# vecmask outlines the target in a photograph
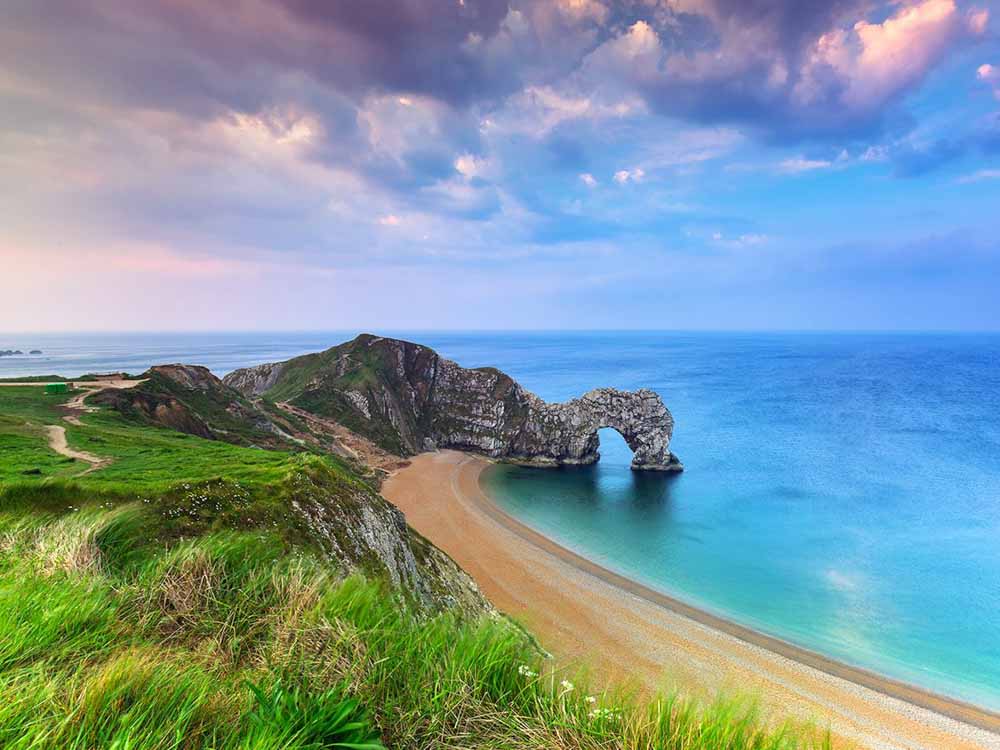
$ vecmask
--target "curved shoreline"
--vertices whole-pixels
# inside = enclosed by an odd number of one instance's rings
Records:
[[[837,747],[859,747],[883,750],[969,750],[1000,747],[995,714],[977,707],[898,683],[908,690],[895,692],[892,682],[831,660],[815,666],[797,657],[810,653],[793,647],[787,656],[771,648],[790,645],[712,615],[607,570],[541,535],[500,510],[480,487],[480,475],[492,463],[479,456],[450,451],[417,455],[409,466],[394,473],[383,486],[381,493],[403,511],[410,525],[455,559],[499,609],[523,622],[562,666],[588,665],[600,684],[631,685],[648,694],[677,688],[710,701],[715,695],[749,696],[761,703],[767,717],[831,729]]]
[[[852,665],[776,637],[700,608],[608,569],[553,540],[507,513],[494,502],[482,486],[483,467],[478,473],[479,494],[469,498],[484,513],[522,539],[582,571],[644,600],[753,645],[836,677],[953,719],[1000,735],[1000,714],[960,699],[954,698],[859,667]]]

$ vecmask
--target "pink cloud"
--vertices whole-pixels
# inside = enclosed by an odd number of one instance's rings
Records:
[[[969,31],[974,35],[978,36],[984,34],[988,25],[989,19],[989,10],[982,8],[972,8],[967,15],[967,23]]]
[[[895,14],[880,23],[857,21],[851,30],[837,29],[825,33],[818,39],[804,68],[802,78],[796,88],[797,99],[807,105],[822,96],[828,89],[827,77],[831,71],[845,88],[841,96],[842,103],[857,111],[874,111],[899,92],[919,82],[946,53],[965,28],[954,0],[924,0],[901,5]],[[986,16],[977,16],[976,26],[984,25]]]
[[[670,6],[708,18],[719,43],[689,47],[677,44],[678,18],[670,16],[667,21],[638,21],[622,29],[588,55],[581,70],[600,86],[620,88],[623,83],[642,93],[654,108],[673,113],[691,113],[707,119],[724,118],[730,114],[763,120],[779,128],[827,131],[875,122],[886,106],[920,84],[929,72],[964,41],[985,33],[991,16],[985,8],[960,9],[957,0],[891,0],[882,3],[850,2],[817,7],[799,14],[779,2],[772,13],[761,13],[715,0],[676,0]]]
[[[994,96],[1000,100],[1000,67],[989,64],[982,64],[977,70],[977,75],[978,79],[991,86]]]

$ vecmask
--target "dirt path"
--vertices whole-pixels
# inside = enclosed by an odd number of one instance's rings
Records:
[[[286,402],[277,402],[276,407],[307,424],[314,432],[327,437],[330,442],[325,448],[343,456],[352,458],[371,468],[388,474],[408,465],[408,460],[387,452],[369,440],[353,432],[334,420],[320,417]]]
[[[81,391],[61,406],[67,413],[63,416],[64,420],[76,426],[83,426],[79,416],[97,411],[97,409],[86,405],[85,400],[96,393],[110,389],[128,389],[143,383],[145,379],[128,380],[112,377],[93,380],[68,382],[64,381],[40,382],[0,382],[0,387],[42,387],[52,384],[65,383],[69,388]]]
[[[116,377],[88,381],[66,382],[67,386],[80,391],[60,407],[66,412],[62,419],[75,426],[86,427],[80,419],[81,415],[98,411],[95,407],[88,406],[84,401],[89,397],[104,390],[119,388],[132,388],[146,381],[142,379],[134,380],[126,380]],[[80,477],[109,465],[113,459],[98,456],[82,451],[77,451],[69,447],[64,426],[56,425],[45,425],[49,447],[61,455],[88,463],[90,467],[72,476]],[[30,386],[43,387],[51,383],[45,382],[0,382],[0,387],[26,387]]]
[[[970,750],[974,748],[1000,748],[1000,716],[925,691],[899,692],[899,684],[821,657],[816,664],[803,660],[802,650],[703,612],[609,571],[564,548],[503,513],[482,491],[478,478],[490,462],[451,450],[417,456],[409,467],[397,472],[383,485],[382,494],[403,510],[410,524],[456,560],[499,608],[523,621],[560,663],[591,664],[598,679],[617,683],[630,681],[649,691],[673,687],[707,698],[721,692],[757,695],[769,715],[830,725],[840,747],[852,745],[881,750]],[[863,675],[863,683],[849,677]]]
[[[80,477],[104,467],[111,463],[111,459],[97,456],[83,451],[77,451],[69,447],[64,426],[51,425],[46,427],[50,448],[61,455],[86,462],[90,464],[89,468],[74,475],[74,477]]]

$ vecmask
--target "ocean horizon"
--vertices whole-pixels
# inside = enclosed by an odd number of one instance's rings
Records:
[[[496,332],[382,331],[425,344],[466,367],[498,366],[545,400],[564,401],[595,387],[651,388],[661,395],[677,421],[672,448],[687,468],[679,477],[631,473],[629,449],[614,431],[601,432],[601,461],[593,467],[553,470],[500,466],[486,474],[485,487],[503,509],[553,539],[622,574],[738,622],[831,657],[995,710],[1000,708],[1000,534],[1000,333],[847,332],[517,331]],[[42,349],[43,355],[0,358],[0,377],[121,371],[137,374],[154,364],[180,362],[204,365],[220,376],[237,368],[320,350],[352,337],[356,331],[313,332],[110,334],[16,334],[0,336],[0,349]]]

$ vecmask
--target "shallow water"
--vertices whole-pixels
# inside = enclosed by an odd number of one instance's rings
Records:
[[[628,448],[617,434],[602,431],[602,460],[596,467],[562,470],[496,469],[486,477],[489,491],[506,510],[552,537],[614,569],[748,625],[840,659],[1000,710],[1000,335],[573,333],[442,334],[409,332],[404,337],[425,343],[467,366],[496,365],[547,400],[566,400],[597,386],[651,387],[662,395],[677,420],[673,448],[688,469],[680,477],[631,473]],[[320,349],[347,339],[351,333],[0,336],[0,348],[44,349],[41,358],[0,358],[0,376],[122,370],[139,372],[155,362],[181,361],[205,364],[221,375],[234,368]]]
[[[653,388],[662,394],[678,422],[673,447],[686,466],[684,475],[665,477],[630,472],[628,448],[616,433],[602,430],[602,461],[592,468],[551,471],[500,466],[485,477],[487,489],[507,511],[552,537],[618,571],[748,625],[831,656],[993,708],[1000,708],[1000,340],[996,337],[823,335],[741,336],[668,335],[580,341],[577,349],[562,343],[530,355],[531,366],[506,365],[543,395],[560,399],[595,384]]]

